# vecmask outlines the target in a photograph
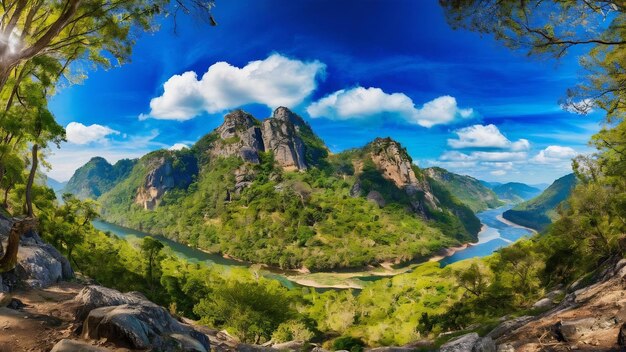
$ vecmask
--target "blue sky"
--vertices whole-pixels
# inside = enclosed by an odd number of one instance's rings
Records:
[[[285,104],[305,118],[333,152],[363,145],[378,136],[389,136],[401,142],[420,167],[438,165],[456,172],[491,181],[549,182],[569,172],[571,157],[579,153],[589,153],[588,138],[599,129],[602,116],[597,112],[582,116],[563,111],[557,102],[581,77],[575,52],[558,62],[527,57],[523,52],[513,52],[487,36],[450,29],[436,1],[312,0],[287,1],[275,0],[252,1],[218,0],[214,15],[220,25],[213,27],[184,18],[178,22],[176,34],[167,18],[158,33],[140,35],[130,63],[108,70],[90,71],[82,84],[63,88],[51,99],[51,109],[61,124],[67,126],[68,142],[49,156],[52,167],[48,174],[59,180],[68,180],[75,169],[97,154],[112,162],[127,157],[138,157],[149,151],[183,144],[189,145],[221,123],[227,111],[241,107],[261,119],[269,116],[273,108]]]

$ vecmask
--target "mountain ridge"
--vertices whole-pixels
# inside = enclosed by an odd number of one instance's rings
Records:
[[[447,187],[432,179],[416,166],[404,148],[391,138],[377,138],[363,147],[331,155],[323,142],[303,119],[285,107],[275,109],[271,117],[262,121],[239,109],[227,114],[222,125],[203,137],[190,148],[178,151],[162,150],[151,152],[134,162],[132,169],[122,177],[95,178],[106,185],[97,184],[97,190],[106,190],[97,197],[102,204],[102,215],[104,219],[121,225],[162,235],[189,245],[241,259],[290,269],[304,267],[315,270],[371,265],[386,261],[398,263],[429,255],[440,248],[476,240],[481,226],[473,211],[451,194]]]
[[[503,218],[518,224],[532,228],[541,232],[551,223],[558,218],[557,209],[570,195],[577,182],[575,174],[571,173],[556,180],[538,196],[527,201],[519,204],[503,213]]]

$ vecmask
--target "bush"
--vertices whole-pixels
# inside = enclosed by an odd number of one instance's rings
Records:
[[[363,351],[365,344],[361,339],[350,336],[343,336],[334,340],[333,345],[333,350],[345,350],[353,352],[359,352]]]

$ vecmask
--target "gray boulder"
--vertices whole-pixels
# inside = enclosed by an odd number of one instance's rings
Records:
[[[489,337],[482,338],[476,333],[470,333],[465,335],[464,335],[450,341],[440,347],[440,352],[496,352],[496,346],[493,340]]]
[[[535,303],[534,303],[532,307],[535,309],[546,309],[550,308],[554,306],[552,299],[546,297],[546,298],[541,299]]]
[[[84,287],[74,298],[73,301],[76,305],[76,309],[74,313],[77,320],[81,321],[85,319],[89,313],[96,308],[112,306],[116,306],[124,304],[140,304],[143,302],[153,303],[147,300],[141,293],[135,292],[122,293],[116,290],[110,288],[94,285]]]
[[[531,316],[524,316],[513,319],[505,321],[500,324],[490,332],[486,336],[491,338],[495,340],[498,339],[507,333],[511,332],[520,327],[528,322],[534,318]]]
[[[484,337],[479,340],[472,348],[472,352],[496,352],[496,345],[494,341],[489,337]]]
[[[33,288],[39,288],[48,286],[57,282],[63,279],[62,264],[55,258],[47,253],[43,248],[36,246],[21,246],[18,253],[18,263],[16,267],[16,272],[25,286]]]
[[[51,352],[108,352],[112,350],[105,348],[92,345],[86,342],[66,339],[62,339],[52,348]]]
[[[77,319],[81,320],[86,315],[82,329],[82,337],[88,339],[104,339],[118,346],[136,349],[152,349],[162,351],[185,351],[206,352],[210,350],[210,344],[207,335],[195,330],[192,326],[182,323],[176,319],[164,308],[155,304],[136,292],[124,293],[111,289],[98,286],[87,286],[73,300],[77,307],[75,311]]]
[[[74,274],[69,261],[55,248],[41,239],[36,231],[31,231],[21,236],[16,268],[13,272],[0,279],[0,292],[6,292],[11,290],[15,284],[21,284],[30,288],[39,288],[46,287],[62,280],[66,280],[72,278]],[[8,235],[14,221],[0,215],[0,242],[8,240]]]
[[[459,337],[452,340],[446,343],[440,347],[440,352],[470,352],[474,346],[480,339],[479,335],[476,333],[471,333]]]

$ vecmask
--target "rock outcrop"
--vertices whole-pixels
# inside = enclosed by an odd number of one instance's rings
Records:
[[[259,160],[258,152],[265,150],[261,133],[261,123],[251,115],[241,110],[236,110],[224,116],[224,123],[216,129],[213,133],[219,136],[219,140],[215,142],[209,152],[213,157],[225,157],[236,156],[240,157],[245,161],[258,164]]]
[[[305,147],[303,142],[299,135],[299,129],[304,125],[304,121],[298,116],[285,107],[279,107],[274,112],[272,117],[263,121],[263,128],[262,133],[265,151],[271,151],[277,163],[286,170],[290,171],[307,169],[307,165],[305,159]]]
[[[135,203],[140,205],[147,210],[151,210],[158,206],[161,199],[166,192],[174,188],[179,188],[183,189],[189,186],[193,180],[194,175],[197,173],[197,167],[195,159],[190,156],[163,155],[151,158],[146,161],[146,167],[147,173],[142,184],[138,189],[135,199]]]
[[[496,346],[493,340],[489,337],[482,338],[476,333],[472,333],[463,335],[448,342],[441,346],[439,350],[441,352],[496,352]]]
[[[412,160],[405,149],[396,141],[388,137],[386,138],[377,138],[366,147],[369,151],[373,162],[384,178],[390,181],[397,187],[404,190],[410,197],[419,194],[423,195],[423,200],[425,204],[432,209],[439,209],[438,202],[431,189],[427,181],[422,177],[418,177],[413,168]],[[426,215],[426,210],[423,203],[418,202],[414,202],[414,210]]]
[[[81,336],[86,339],[105,339],[119,347],[124,347],[136,349],[148,349],[164,351],[190,351],[205,352],[210,350],[209,338],[189,325],[180,322],[176,319],[164,308],[151,302],[138,293],[124,293],[111,289],[98,286],[87,286],[73,299],[77,307],[75,312],[77,321],[83,321]]]
[[[524,351],[543,351],[545,346],[550,346],[555,350],[621,350],[620,342],[625,342],[621,331],[626,321],[626,290],[624,283],[626,276],[626,258],[619,261],[614,260],[604,265],[606,269],[596,274],[594,284],[579,289],[566,295],[564,299],[555,307],[546,312],[535,317],[522,317],[498,327],[488,335],[496,340],[499,350]]]
[[[55,248],[41,239],[36,231],[31,231],[20,238],[20,246],[17,257],[17,265],[12,271],[0,276],[0,292],[7,292],[15,288],[19,285],[32,288],[37,288],[46,287],[59,281],[72,278],[74,274],[69,261]],[[0,215],[0,243],[5,242],[12,222],[12,220]],[[0,255],[3,255],[2,245],[0,245]]]
[[[224,117],[224,123],[213,132],[216,138],[208,152],[212,157],[239,157],[243,160],[255,164],[260,162],[258,153],[271,151],[278,165],[289,171],[308,169],[305,156],[306,146],[300,136],[301,128],[308,128],[303,119],[285,107],[279,107],[274,112],[272,116],[262,122],[242,110],[233,111]]]

